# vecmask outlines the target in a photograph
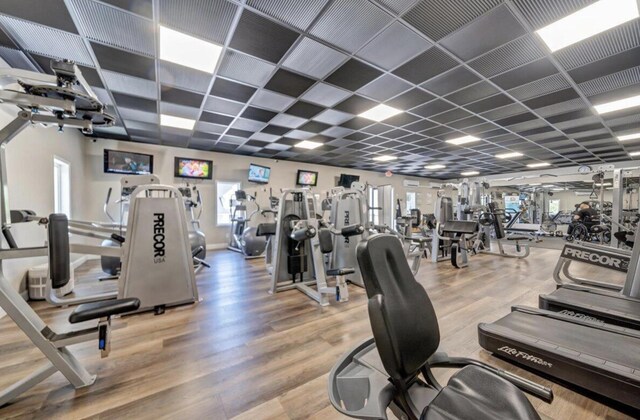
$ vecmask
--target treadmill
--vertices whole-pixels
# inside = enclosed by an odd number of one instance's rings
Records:
[[[545,309],[581,318],[591,319],[633,329],[640,330],[640,273],[637,266],[640,255],[640,241],[636,241],[633,251],[630,252],[592,244],[566,244],[562,252],[553,277],[559,285],[558,289],[552,293],[539,296],[539,307]],[[626,272],[625,284],[621,287],[610,283],[574,277],[570,275],[568,268],[571,261],[576,261],[620,272]],[[561,266],[566,278],[570,279],[573,283],[564,283],[559,275]]]
[[[636,241],[628,263],[627,280],[620,293],[613,290],[580,284],[562,286],[552,294],[540,297],[541,309],[518,306],[512,307],[512,312],[491,324],[483,323],[478,325],[479,342],[482,347],[497,356],[550,377],[569,383],[630,407],[640,414],[640,323],[638,317],[640,313],[640,271],[638,261],[640,254],[640,241]],[[608,259],[573,253],[589,260],[605,263]],[[556,310],[562,309],[558,312],[545,309],[544,306]]]

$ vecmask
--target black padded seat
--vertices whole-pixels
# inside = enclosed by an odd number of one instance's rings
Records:
[[[79,305],[69,316],[69,322],[73,324],[86,321],[136,311],[140,306],[140,300],[137,298],[128,298],[124,299],[109,300],[89,303]]]
[[[276,234],[276,230],[277,228],[276,223],[261,223],[257,225],[256,236],[271,236]]]
[[[433,401],[422,411],[421,420],[445,420],[462,419],[485,420],[503,419],[540,420],[539,416],[525,395],[517,388],[507,381],[481,368],[474,366],[466,366],[453,375],[446,386],[439,393]]]
[[[325,273],[329,276],[342,276],[351,274],[355,273],[355,269],[351,268],[336,268],[334,269],[328,269]]]
[[[506,239],[510,241],[528,240],[532,239],[531,238],[527,236],[524,236],[520,235],[520,236],[515,235],[513,236],[508,236]]]

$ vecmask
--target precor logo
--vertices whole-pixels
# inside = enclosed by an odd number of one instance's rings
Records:
[[[603,252],[599,252],[596,250],[587,250],[571,245],[565,245],[562,256],[570,259],[617,270],[620,271],[628,271],[629,260],[626,258],[617,256]]]
[[[165,213],[154,213],[153,240],[153,247],[154,263],[161,263],[165,261]]]

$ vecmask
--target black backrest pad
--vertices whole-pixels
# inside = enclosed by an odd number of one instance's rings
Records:
[[[318,232],[318,237],[321,253],[325,254],[329,253],[333,251],[333,238],[332,234],[330,230],[325,228],[320,228]]]
[[[391,378],[403,380],[413,377],[437,349],[439,344],[439,329],[435,311],[425,290],[415,279],[412,274],[401,244],[396,236],[388,234],[377,234],[361,242],[357,248],[357,258],[369,299],[368,310],[372,329],[378,351],[385,369]]]
[[[505,237],[506,235],[503,224],[504,215],[504,211],[498,208],[496,203],[488,203],[489,211],[494,215],[493,224],[494,222],[494,227],[496,238],[501,239]]]
[[[67,216],[64,214],[53,214],[49,215],[48,234],[49,260],[49,276],[52,282],[52,288],[57,289],[66,286],[70,279],[70,260],[69,237],[69,232]]]
[[[478,229],[478,223],[475,221],[446,221],[442,226],[442,233],[447,234],[447,233],[462,234],[471,234],[475,233]]]
[[[276,223],[274,222],[270,222],[272,223],[261,223],[257,225],[256,236],[266,236],[275,235],[277,227]]]

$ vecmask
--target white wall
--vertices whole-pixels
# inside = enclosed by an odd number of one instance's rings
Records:
[[[8,144],[6,153],[7,159],[9,205],[10,209],[27,209],[35,211],[39,215],[48,216],[54,209],[53,182],[53,159],[55,155],[70,163],[72,217],[84,218],[85,203],[76,198],[85,196],[85,164],[84,166],[86,140],[77,130],[71,129],[59,134],[55,128],[44,128],[40,126],[32,126],[27,128]],[[33,259],[7,260],[3,262],[4,275],[17,290],[25,290],[26,273],[29,268],[47,261],[44,257]],[[45,229],[35,223],[15,224],[11,229],[19,246],[43,246],[46,235]],[[16,106],[1,105],[0,110],[0,127],[4,127],[17,115]],[[2,238],[3,247],[7,247]]]
[[[198,186],[204,202],[203,212],[200,221],[209,245],[218,245],[228,242],[229,227],[216,227],[216,205],[218,198],[215,185],[216,180],[242,182],[242,186],[250,193],[258,193],[258,202],[262,208],[268,208],[269,187],[273,189],[273,195],[278,196],[281,188],[295,188],[295,178],[298,169],[319,171],[318,186],[312,190],[324,197],[326,191],[335,186],[336,178],[342,173],[360,175],[360,181],[376,185],[392,184],[395,188],[396,198],[400,198],[404,201],[407,188],[403,187],[403,179],[419,179],[422,185],[427,185],[430,180],[396,175],[386,178],[384,173],[349,169],[329,166],[251,157],[177,148],[139,143],[100,139],[95,142],[87,141],[86,173],[88,185],[86,200],[89,219],[107,221],[102,211],[102,205],[110,186],[118,193],[120,175],[103,173],[103,152],[104,148],[154,154],[154,173],[159,177],[161,182],[176,185],[184,184],[185,180],[174,177],[174,156],[213,160],[213,180],[199,180]],[[248,169],[250,162],[271,167],[271,178],[269,185],[260,185],[247,182]],[[423,188],[413,189],[419,193],[417,206],[432,213],[433,200],[428,199],[435,196],[435,190]],[[261,218],[257,218],[251,223],[258,223]]]

